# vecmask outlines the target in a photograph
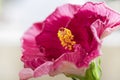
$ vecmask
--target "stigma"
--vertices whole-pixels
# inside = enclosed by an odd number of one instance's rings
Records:
[[[73,47],[76,43],[74,40],[74,36],[73,36],[71,31],[69,29],[65,28],[61,28],[59,29],[57,34],[62,46],[66,49],[71,50],[73,49]]]

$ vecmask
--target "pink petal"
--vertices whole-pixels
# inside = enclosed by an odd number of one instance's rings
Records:
[[[81,75],[77,73],[82,73],[80,72],[76,72],[77,70],[81,70],[86,69],[91,61],[92,60],[99,56],[101,54],[99,50],[99,46],[98,48],[97,46],[98,49],[96,50],[94,50],[90,53],[88,53],[83,49],[82,48],[80,45],[76,45],[75,50],[76,48],[75,52],[71,52],[63,54],[63,55],[56,60],[55,61],[51,70],[50,75],[54,76],[55,75],[61,73],[74,74]],[[66,63],[66,61],[69,65],[65,65],[64,63]],[[72,69],[73,69],[73,73],[72,70],[69,69]],[[68,66],[70,65],[71,65],[72,66]],[[67,67],[68,69],[66,69]],[[74,71],[75,69],[75,73]]]
[[[33,73],[34,73],[32,69],[29,68],[25,68],[21,70],[19,74],[20,80],[26,80],[33,77]]]
[[[43,75],[49,74],[49,72],[52,66],[53,62],[46,62],[44,63],[38,67],[34,70],[34,77],[39,77]]]
[[[101,36],[100,38],[102,39],[109,35],[113,32],[120,29],[120,25],[112,28],[109,28],[105,29],[105,30]]]
[[[99,19],[97,20],[96,21],[92,23],[90,27],[91,27],[91,31],[92,31],[95,38],[97,42],[101,43],[101,42],[100,38],[102,33],[103,33],[104,29],[104,23]]]
[[[36,44],[35,38],[40,32],[41,34],[42,28],[43,28],[42,23],[35,23],[32,27],[25,32],[22,38],[22,43],[23,43],[22,47],[26,49],[30,48],[28,47],[34,47],[32,48],[36,47],[36,46],[35,42]]]
[[[101,19],[102,23],[103,22],[104,25],[101,32],[102,32],[100,36],[101,38],[101,36],[104,37],[102,36],[106,37],[103,35],[107,35],[106,36],[110,34],[112,32],[119,29],[120,27],[120,14],[117,12],[116,12],[113,10],[109,8],[103,3],[95,3],[90,2],[86,3],[84,6],[83,4],[83,8],[80,9],[83,10],[88,10],[92,12],[96,13],[96,15],[99,15],[105,17],[106,19],[102,21]],[[99,27],[101,27],[100,25]]]
[[[37,45],[35,39],[38,34],[41,33],[42,29],[43,28],[42,23],[35,23],[30,29],[26,31],[26,32],[22,38],[22,42],[23,54],[21,58],[21,59],[24,63],[25,67],[29,67],[33,69],[40,65],[41,64],[45,61],[43,53],[40,52],[40,50]]]
[[[71,19],[72,18],[74,17],[74,13],[75,15],[81,7],[81,6],[78,5],[66,4],[64,5],[63,5],[59,7],[57,7],[55,11],[49,16],[48,16],[44,22],[44,26],[45,26],[44,30],[52,32],[57,33],[59,28],[64,27],[66,27],[69,22]]]
[[[76,67],[76,65],[72,63],[67,61],[63,61],[60,65],[58,69],[55,70],[50,72],[50,76],[54,76],[58,74],[63,73],[66,75],[74,74],[75,75],[79,75],[77,76],[81,75],[85,75],[85,70],[88,68],[84,67],[80,68]]]
[[[87,52],[94,50],[92,49],[97,49],[94,47],[97,47],[101,42],[100,40],[101,36],[108,35],[108,34],[118,28],[114,28],[116,27],[120,27],[117,25],[120,25],[120,14],[119,14],[116,12],[112,10],[105,6],[106,5],[102,3],[98,3],[86,2],[88,3],[84,4],[74,16],[74,19],[73,17],[67,27],[68,28],[70,29],[74,36],[76,42],[80,44],[81,44],[82,47],[87,51],[89,51]],[[108,29],[110,30],[109,32]],[[92,29],[91,27],[92,25]],[[110,29],[108,28],[112,28]],[[95,31],[92,31],[93,30]]]
[[[41,34],[39,34],[36,38],[37,45],[40,47],[40,46],[45,48],[46,54],[47,59],[49,60],[56,59],[65,52],[66,52],[64,48],[61,46],[60,41],[58,38],[57,34],[58,30],[62,27],[66,27],[66,26],[77,11],[79,10],[80,6],[68,4],[61,6],[56,9],[50,16],[48,16],[44,22],[44,28]],[[53,43],[54,41],[54,45]]]

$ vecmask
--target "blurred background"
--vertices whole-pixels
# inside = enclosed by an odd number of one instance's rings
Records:
[[[35,22],[37,22],[45,19],[57,6],[67,3],[71,3],[82,4],[86,2],[87,0],[0,0],[0,80],[19,80],[18,74],[21,69],[23,68],[23,64],[20,60],[21,52],[21,47],[20,39],[24,32]],[[106,38],[105,39],[103,43],[102,52],[104,53],[102,56],[102,65],[103,71],[102,80],[120,80],[120,73],[119,75],[120,69],[120,30],[115,32]],[[104,1],[108,6],[117,11],[120,12],[120,0],[89,0],[90,1],[98,2],[99,1]],[[48,76],[44,76],[40,78],[36,79],[30,79],[33,80],[71,80],[62,75],[59,75],[53,78]]]

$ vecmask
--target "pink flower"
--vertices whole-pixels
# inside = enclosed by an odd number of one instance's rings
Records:
[[[39,77],[43,75],[49,74],[49,75],[53,76],[60,73],[68,74],[83,75],[84,75],[85,69],[89,66],[90,62],[101,54],[100,52],[101,42],[104,37],[108,35],[113,31],[117,29],[120,24],[120,14],[110,9],[103,4],[105,3],[97,3],[87,2],[87,3],[81,6],[77,5],[67,4],[59,7],[49,16],[42,22],[35,23],[24,35],[22,39],[22,43],[23,53],[21,59],[24,63],[25,68],[21,71],[19,75],[21,80],[25,80],[30,78],[33,77]]]

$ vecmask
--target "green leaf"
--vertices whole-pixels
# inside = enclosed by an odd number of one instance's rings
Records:
[[[86,71],[85,80],[100,80],[101,78],[101,73],[102,73],[100,64],[101,64],[100,60],[99,58],[98,63],[94,61],[91,63],[89,67]]]
[[[88,69],[86,71],[85,76],[71,75],[67,75],[65,76],[70,77],[74,80],[100,80],[101,78],[102,73],[101,66],[100,67],[101,61],[99,57],[98,61],[94,62],[96,61],[91,62],[91,64],[90,64]]]

